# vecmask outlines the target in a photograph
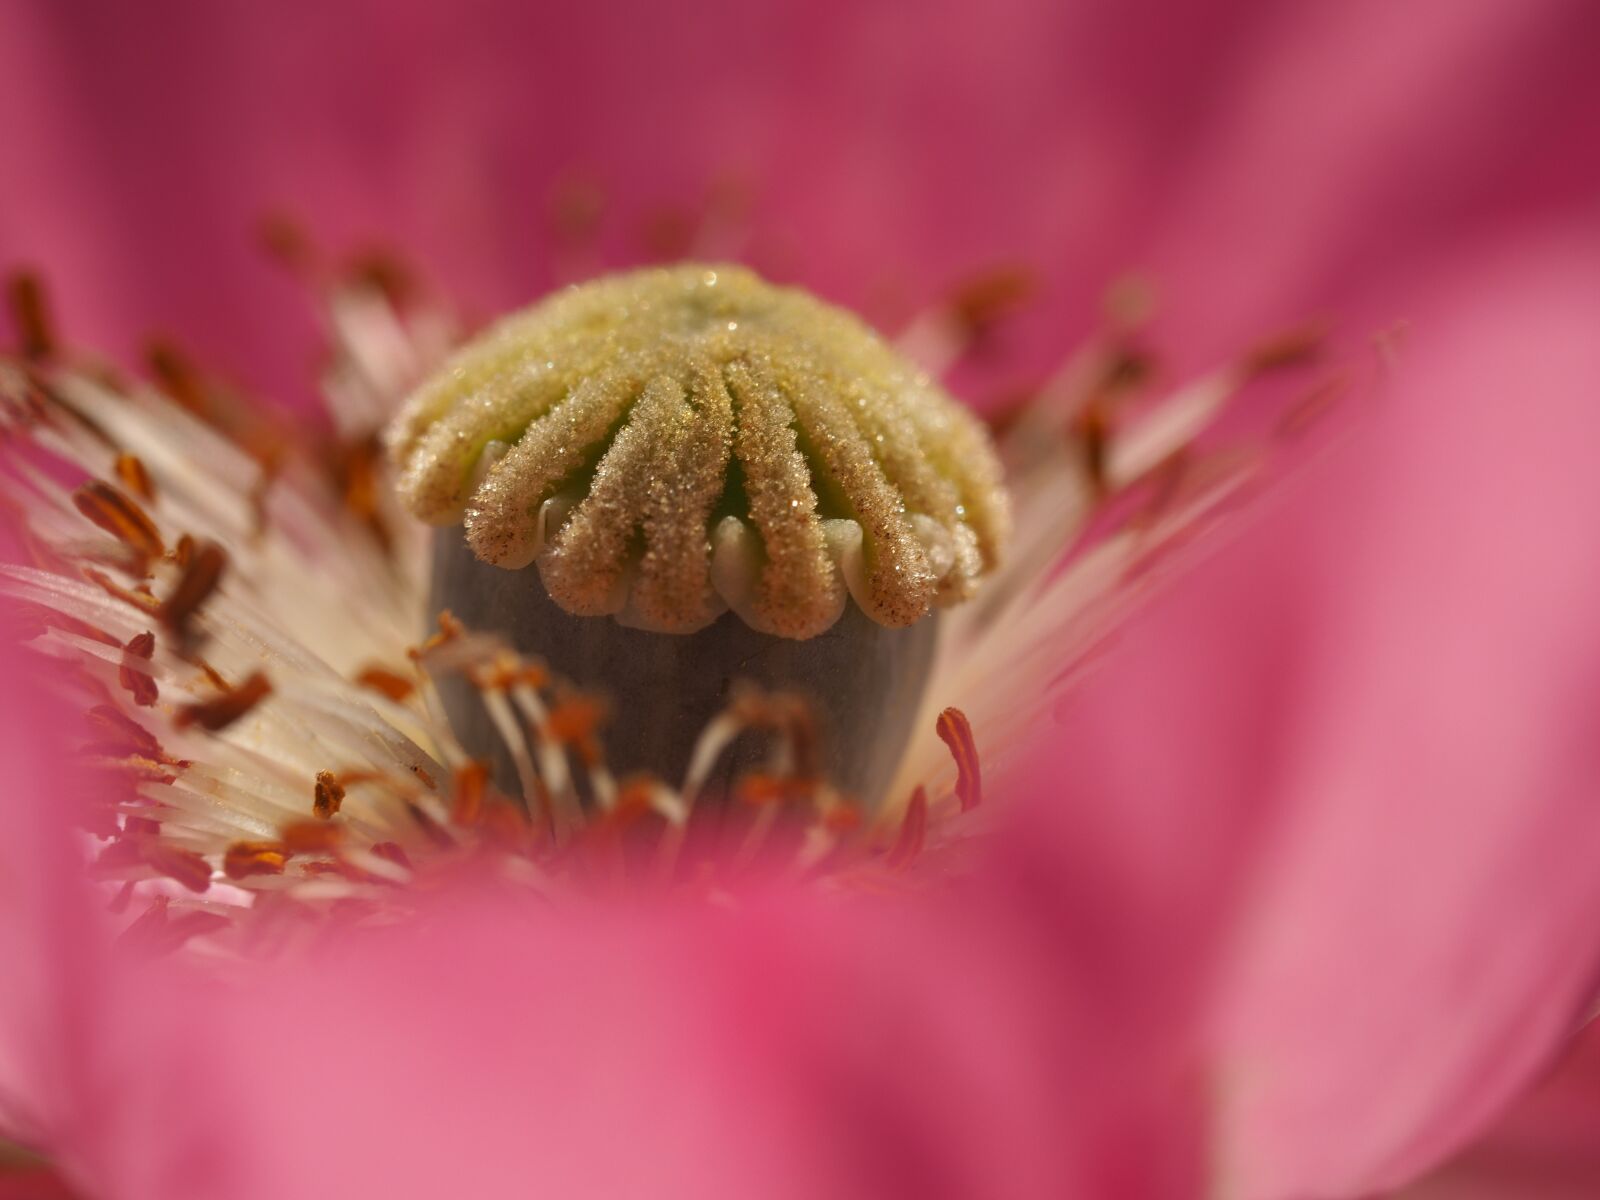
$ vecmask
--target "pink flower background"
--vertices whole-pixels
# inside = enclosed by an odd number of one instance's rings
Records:
[[[358,936],[236,987],[111,954],[73,874],[58,817],[72,782],[41,748],[32,685],[8,682],[2,951],[0,1113],[18,1107],[87,1196],[796,1195],[1358,1196],[1402,1185],[1495,1130],[1417,1195],[1582,1195],[1600,1188],[1600,1164],[1578,1153],[1510,1155],[1544,1168],[1506,1181],[1502,1143],[1556,1145],[1563,1114],[1600,1111],[1591,1050],[1517,1110],[1510,1107],[1557,1058],[1594,999],[1600,971],[1600,471],[1600,158],[1588,151],[1600,129],[1600,10],[1584,2],[1430,2],[674,5],[25,3],[6,0],[0,50],[0,261],[42,268],[73,340],[132,356],[150,331],[166,331],[261,391],[304,403],[316,344],[295,290],[250,237],[263,212],[287,209],[336,249],[376,238],[402,247],[449,293],[483,314],[525,301],[552,280],[551,198],[573,179],[593,179],[607,203],[604,261],[623,261],[649,221],[739,180],[752,260],[841,301],[902,313],[993,261],[1025,262],[1043,286],[999,373],[1029,379],[1087,331],[1104,287],[1131,269],[1155,279],[1164,305],[1155,331],[1175,370],[1204,365],[1306,315],[1327,314],[1348,339],[1406,322],[1402,361],[1350,436],[1306,470],[1252,527],[1126,628],[1113,655],[1061,712],[1031,712],[1037,748],[993,767],[1000,829],[960,894],[872,904],[777,892],[734,914],[621,906],[552,923],[477,893],[446,900],[421,928]]]

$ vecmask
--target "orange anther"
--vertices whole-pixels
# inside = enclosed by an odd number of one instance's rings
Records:
[[[114,472],[125,489],[147,502],[155,500],[155,491],[154,486],[142,461],[134,455],[125,452],[118,455],[114,465]]]
[[[284,826],[280,833],[282,846],[290,854],[310,854],[327,853],[335,849],[343,839],[346,827],[342,824],[319,820],[292,822]]]
[[[254,876],[281,874],[292,852],[284,844],[275,842],[243,841],[231,844],[225,851],[223,869],[229,879],[237,880]]]
[[[407,699],[415,689],[414,682],[402,675],[378,666],[370,666],[357,673],[356,682],[362,686],[384,695],[395,702],[401,702]]]
[[[480,761],[471,761],[457,769],[454,776],[454,795],[451,820],[460,825],[471,825],[477,822],[483,811],[488,785],[489,772],[487,764]]]
[[[978,806],[982,799],[981,769],[970,725],[965,715],[958,708],[950,707],[941,712],[936,723],[936,732],[949,749],[957,767],[956,793],[960,802],[961,811],[966,812]]]

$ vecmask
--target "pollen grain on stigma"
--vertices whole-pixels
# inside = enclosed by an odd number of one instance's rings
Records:
[[[681,776],[612,770],[606,739],[618,710],[671,702],[655,695],[595,696],[494,635],[439,614],[429,604],[427,547],[386,481],[377,430],[458,341],[443,308],[396,290],[379,273],[320,271],[333,352],[324,382],[336,433],[328,445],[246,403],[161,346],[146,383],[67,350],[50,326],[37,284],[13,287],[22,348],[0,362],[0,500],[18,521],[32,565],[0,567],[0,587],[18,602],[31,643],[83,701],[83,759],[108,782],[84,815],[113,910],[126,915],[128,941],[166,951],[194,938],[222,941],[254,915],[362,902],[403,909],[409,881],[434,872],[487,871],[551,896],[624,880],[666,887],[723,887],[756,864],[832,885],[937,879],[929,854],[962,843],[963,816],[982,796],[977,753],[1000,754],[1071,682],[1073,671],[1167,554],[1256,476],[1272,435],[1208,450],[1204,434],[1230,397],[1272,363],[1249,354],[1169,396],[1147,391],[1148,374],[1131,370],[1128,332],[1113,322],[1002,428],[997,441],[1012,480],[1016,533],[976,599],[950,611],[908,746],[881,796],[850,795],[838,786],[811,707],[779,688],[739,690],[695,732]],[[450,680],[469,687],[513,764],[510,787],[463,745],[439,696]],[[959,358],[963,321],[921,322],[918,337],[932,360]],[[736,742],[756,738],[760,759],[731,777],[718,771]],[[971,524],[972,546],[987,568],[982,534]],[[692,383],[671,402],[695,405]]]

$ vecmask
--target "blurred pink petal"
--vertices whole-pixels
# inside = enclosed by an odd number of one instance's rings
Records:
[[[1519,1200],[1585,1200],[1600,1192],[1600,1083],[1600,1026],[1592,1024],[1569,1045],[1552,1071],[1526,1096],[1518,1100],[1494,1127],[1451,1161],[1401,1193],[1403,1200],[1487,1200],[1514,1195]]]
[[[1129,269],[1148,270],[1172,304],[1171,341],[1202,358],[1427,263],[1529,209],[1567,209],[1600,175],[1590,157],[1563,152],[1594,121],[1600,98],[1584,58],[1597,16],[1582,0],[1506,6],[1490,0],[1300,4],[1039,3],[933,4],[909,22],[894,5],[702,3],[692,19],[643,3],[549,9],[485,0],[449,7],[367,0],[271,9],[191,3],[85,9],[13,0],[0,87],[0,136],[11,149],[0,259],[36,261],[56,282],[66,320],[84,341],[123,353],[155,329],[180,336],[271,394],[301,396],[313,343],[309,326],[259,316],[297,312],[289,289],[250,237],[263,212],[287,207],[338,247],[387,238],[486,312],[524,301],[549,281],[552,189],[575,174],[596,179],[636,256],[640,224],[664,205],[695,206],[724,175],[749,183],[756,261],[857,305],[888,283],[915,300],[996,259],[1025,262],[1048,284],[1023,361],[1041,366],[1090,316],[1103,287]]]
[[[1591,618],[1600,592],[1600,555],[1585,531],[1600,502],[1600,480],[1587,464],[1600,429],[1600,354],[1593,339],[1597,246],[1587,233],[1512,242],[1415,297],[1415,326],[1380,412],[1291,488],[1289,501],[1127,639],[1125,654],[1074,700],[1062,753],[1079,777],[1067,790],[1074,803],[1140,811],[1161,796],[1183,828],[1199,828],[1248,806],[1253,874],[1237,882],[1241,931],[1221,970],[1214,1076],[1224,1179],[1241,1196],[1354,1195],[1401,1180],[1472,1135],[1551,1055],[1593,996],[1598,969],[1592,917],[1600,903],[1599,746],[1587,725],[1600,695],[1600,634]],[[1200,840],[1195,870],[1236,861]]]
[[[1233,1099],[1245,1194],[1271,1196],[1316,1188],[1332,1195],[1396,1183],[1461,1143],[1538,1070],[1591,1001],[1600,971],[1592,925],[1600,884],[1592,865],[1600,851],[1600,747],[1588,723],[1600,694],[1600,634],[1591,617],[1600,592],[1600,552],[1585,532],[1600,495],[1587,450],[1600,435],[1600,347],[1585,332],[1599,314],[1600,246],[1586,230],[1513,239],[1438,279],[1415,302],[1415,342],[1404,352],[1392,408],[1347,460],[1346,487],[1282,553],[1314,586],[1293,659],[1305,669],[1282,787],[1285,803],[1267,843],[1236,966],[1224,989],[1222,1090]]]
[[[38,687],[38,666],[14,645],[0,644],[0,676],[9,682],[5,720],[0,721],[0,759],[7,767],[0,803],[0,958],[7,966],[0,973],[0,1140],[33,1143],[55,1133],[67,1109],[77,1102],[76,1088],[85,1059],[93,1055],[88,1030],[103,996],[96,984],[99,965],[87,935],[90,906],[81,881],[82,865],[69,845],[67,824],[81,783],[70,757],[61,752],[61,734],[71,724],[65,708]]]
[[[1085,907],[1071,849],[1034,825],[1028,838],[1006,837],[969,895],[896,898],[775,894],[728,913],[699,906],[556,912],[509,907],[507,897],[462,895],[442,901],[421,925],[376,933],[347,929],[306,958],[265,966],[221,987],[168,960],[158,973],[121,964],[114,1005],[102,1006],[98,1072],[78,1098],[96,1119],[67,1133],[61,1152],[92,1195],[274,1197],[344,1190],[398,1196],[521,1195],[531,1184],[560,1195],[867,1196],[907,1190],[920,1194],[1188,1196],[1199,1185],[1198,1093],[1168,995],[1118,923],[1126,909]]]

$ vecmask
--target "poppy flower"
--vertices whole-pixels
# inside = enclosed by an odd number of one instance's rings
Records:
[[[14,287],[18,350],[2,368],[12,500],[29,563],[5,571],[38,665],[13,668],[5,938],[12,963],[0,1032],[0,1113],[78,1195],[564,1193],[1354,1196],[1408,1182],[1488,1126],[1563,1045],[1594,1002],[1595,776],[1594,490],[1592,169],[1562,150],[1598,107],[1580,49],[1593,18],[1577,6],[1370,5],[1180,15],[1160,5],[953,12],[917,31],[871,8],[705,12],[701,28],[619,8],[559,25],[484,4],[461,25],[417,8],[365,14],[363,56],[344,53],[348,10],[315,18],[306,59],[243,15],[193,14],[168,26],[24,12],[5,86],[45,100],[72,79],[75,104],[28,103],[14,211],[41,213],[27,246],[64,301],[53,323],[30,276]],[[392,494],[376,433],[460,333],[450,308],[376,258],[332,264],[276,226],[275,247],[323,300],[325,422],[276,417],[167,346],[141,379],[80,349],[176,317],[257,381],[291,393],[306,334],[215,298],[250,284],[242,250],[210,258],[207,238],[288,197],[337,241],[354,224],[390,224],[481,305],[639,253],[735,256],[905,327],[897,345],[975,395],[1042,374],[1022,404],[986,404],[1017,512],[1009,551],[944,626],[922,697],[852,716],[890,781],[858,796],[830,781],[803,706],[774,691],[742,693],[706,724],[685,776],[612,774],[601,701],[495,633],[432,618],[422,535]],[[748,212],[684,222],[673,207],[604,216],[555,167],[586,156],[631,196],[700,197],[733,147],[744,147]],[[950,294],[928,282],[999,255],[1026,258],[1047,299],[1007,324],[1019,277],[994,273]],[[754,732],[769,752],[713,798],[695,767]],[[605,679],[607,705],[649,717],[676,697]],[[111,112],[138,135],[97,154],[73,134]],[[499,766],[461,736],[463,693],[500,739]],[[151,87],[124,113],[105,101],[138,60]],[[91,732],[61,745],[49,703],[86,713]],[[1158,283],[1158,317],[1117,277],[1131,265]],[[1332,339],[1282,335],[1314,310],[1334,315]],[[560,195],[554,225],[522,220],[548,184]],[[141,145],[181,169],[157,179],[131,167]],[[213,181],[171,209],[169,178]],[[678,120],[670,138],[641,128],[646,108]],[[132,287],[176,275],[143,309]]]

